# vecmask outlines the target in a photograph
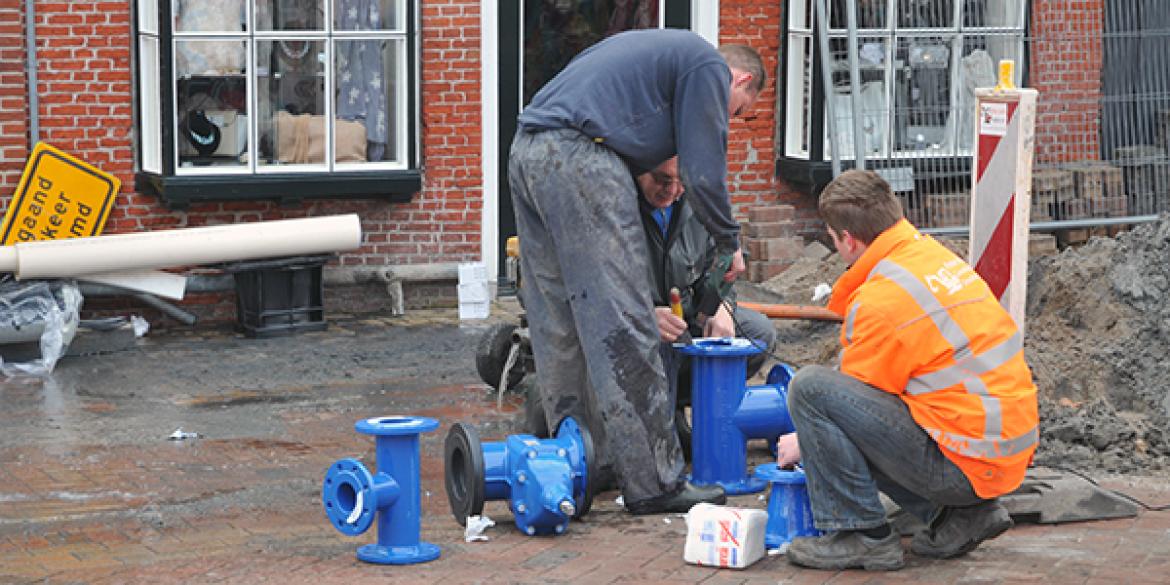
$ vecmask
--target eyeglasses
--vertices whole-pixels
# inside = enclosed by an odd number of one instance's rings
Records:
[[[652,172],[651,175],[652,179],[662,188],[668,188],[677,185],[681,188],[684,188],[681,179],[673,177],[663,173],[657,172]]]

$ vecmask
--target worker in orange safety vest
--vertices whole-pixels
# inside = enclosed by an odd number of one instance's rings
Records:
[[[907,222],[889,185],[876,172],[852,170],[842,174],[823,190],[818,208],[838,253],[851,265],[834,286],[828,308],[842,316],[840,370],[811,365],[800,370],[789,385],[789,407],[797,433],[779,438],[777,449],[779,466],[803,462],[815,524],[825,535],[794,539],[786,553],[790,563],[824,569],[893,570],[905,563],[899,535],[891,529],[879,497],[880,490],[928,526],[913,537],[911,549],[916,555],[937,558],[957,557],[1012,527],[1011,517],[995,498],[1019,487],[1038,441],[1038,412],[1035,386],[1024,358],[1021,331],[979,275],[967,263]]]

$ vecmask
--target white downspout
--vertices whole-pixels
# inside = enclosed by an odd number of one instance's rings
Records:
[[[481,208],[481,258],[486,264],[489,281],[494,284],[499,273],[498,243],[499,237],[498,217],[499,213],[499,157],[498,121],[499,113],[496,95],[498,88],[498,2],[494,0],[485,0],[480,4],[481,16],[481,130],[482,194],[483,204]]]

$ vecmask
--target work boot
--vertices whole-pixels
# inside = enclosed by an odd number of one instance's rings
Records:
[[[973,506],[959,507],[944,507],[932,522],[928,528],[916,534],[912,540],[911,549],[916,555],[934,558],[952,558],[968,553],[985,540],[995,538],[1012,527],[1013,523],[1007,510],[995,500],[989,500]]]
[[[667,513],[684,513],[689,511],[692,506],[701,503],[722,504],[726,503],[726,496],[723,488],[719,485],[703,486],[696,485],[689,482],[683,482],[681,486],[673,492],[626,504],[627,510],[633,514],[640,515]]]
[[[839,570],[861,568],[871,571],[882,570],[888,571],[902,568],[904,564],[903,553],[899,535],[893,531],[881,538],[870,538],[858,531],[836,531],[817,537],[800,537],[793,539],[788,548],[786,555],[790,563],[811,568],[826,570]]]

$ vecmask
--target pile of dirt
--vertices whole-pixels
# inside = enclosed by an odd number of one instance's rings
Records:
[[[1118,472],[1167,468],[1170,445],[1165,434],[1170,422],[1170,383],[1164,361],[1170,353],[1170,308],[1165,301],[1170,285],[1170,220],[1164,216],[1157,222],[1141,225],[1114,238],[1095,238],[1080,248],[1069,248],[1057,256],[1041,257],[1030,263],[1025,351],[1041,396],[1043,449],[1036,459],[1071,465],[1083,464]]]
[[[1083,469],[1123,472],[1170,469],[1170,377],[1163,362],[1170,353],[1170,305],[1164,301],[1170,290],[1170,217],[1146,224],[1112,238],[1095,238],[1083,246],[1031,259],[1029,273],[1025,354],[1039,389],[1042,441],[1036,458],[1039,464],[1071,466]],[[837,324],[777,321],[779,335],[777,354],[797,365],[812,363],[831,364],[837,354]],[[807,257],[762,286],[784,302],[808,304],[813,287],[822,282],[831,283],[844,271],[844,264],[835,256],[823,261]]]

